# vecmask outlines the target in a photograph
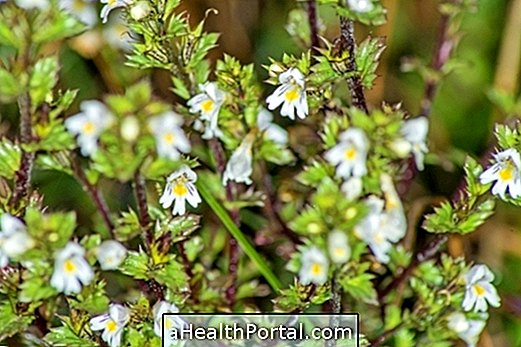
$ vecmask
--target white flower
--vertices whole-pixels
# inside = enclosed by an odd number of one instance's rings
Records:
[[[190,107],[189,111],[192,113],[200,113],[200,117],[199,120],[205,122],[205,131],[201,138],[209,139],[222,136],[222,132],[218,127],[218,115],[225,98],[225,93],[218,88],[217,83],[213,82],[208,82],[203,85],[198,86],[202,93],[196,95],[189,100],[186,104]]]
[[[319,285],[323,284],[327,281],[328,275],[328,270],[329,264],[327,259],[323,252],[316,247],[313,246],[303,251],[301,257],[301,268],[299,274],[300,281],[303,285],[307,285],[311,283]]]
[[[154,324],[154,330],[155,334],[159,337],[163,337],[163,331],[166,330],[167,334],[166,333],[167,338],[164,339],[164,347],[168,347],[172,344],[174,340],[168,337],[170,336],[169,330],[175,328],[180,328],[186,326],[187,322],[178,315],[165,315],[164,320],[165,324],[163,330],[163,313],[178,313],[179,310],[175,304],[164,301],[160,301],[155,304],[153,308]]]
[[[60,8],[65,10],[69,12],[75,16],[81,21],[90,27],[94,26],[97,22],[98,17],[96,9],[91,0],[59,0],[59,4]]]
[[[495,163],[480,175],[480,182],[483,184],[487,184],[496,181],[496,182],[492,188],[492,194],[498,195],[504,200],[506,191],[508,190],[510,196],[515,199],[521,196],[521,176],[520,172],[521,168],[521,160],[519,152],[516,149],[510,148],[494,155]]]
[[[348,261],[351,255],[351,249],[348,243],[348,239],[346,234],[341,231],[337,230],[331,232],[328,236],[328,251],[332,262],[338,264],[342,264]]]
[[[156,144],[158,155],[173,160],[178,160],[180,156],[180,152],[187,153],[191,150],[191,146],[184,132],[181,128],[182,120],[181,116],[172,111],[168,111],[158,116],[152,118],[149,122],[150,129],[156,140]]]
[[[228,180],[234,181],[240,183],[242,182],[248,185],[252,183],[250,177],[252,173],[252,148],[255,138],[255,134],[248,134],[239,146],[235,150],[227,163],[222,180],[224,185],[226,185]]]
[[[49,4],[49,0],[15,0],[16,5],[21,8],[28,10],[33,9],[37,9],[44,10],[49,7],[50,3]]]
[[[417,117],[419,118],[410,119],[405,121],[401,129],[401,133],[405,140],[409,143],[410,147],[410,151],[413,153],[415,161],[417,167],[420,171],[424,169],[424,154],[428,152],[428,148],[426,142],[428,131],[428,119],[425,117]]]
[[[173,214],[184,215],[186,211],[185,202],[186,200],[193,208],[197,207],[201,200],[195,184],[197,177],[196,173],[186,166],[183,166],[177,171],[173,173],[168,177],[164,192],[159,201],[163,208],[169,208],[174,202]]]
[[[401,201],[395,189],[392,178],[387,174],[382,174],[380,178],[381,186],[385,199],[385,213],[383,222],[387,233],[387,237],[393,242],[398,242],[405,235],[407,228],[406,218]]]
[[[101,3],[105,4],[102,9],[100,15],[101,18],[103,23],[107,23],[109,13],[114,9],[121,7],[125,7],[131,3],[131,0],[101,0]]]
[[[111,304],[109,308],[109,312],[105,314],[94,317],[90,320],[90,326],[91,330],[96,331],[103,330],[102,337],[103,341],[107,342],[110,347],[119,347],[121,344],[121,339],[123,330],[130,318],[129,309],[119,304]]]
[[[332,165],[338,166],[336,171],[337,175],[343,178],[349,178],[353,176],[361,177],[365,175],[367,172],[366,162],[369,143],[366,136],[362,130],[357,128],[349,128],[340,135],[340,142],[335,146],[326,152],[324,156]]]
[[[356,199],[361,195],[363,187],[363,183],[361,178],[356,176],[353,176],[343,183],[341,187],[341,191],[344,193],[346,198],[351,201]]]
[[[21,255],[34,246],[34,241],[27,232],[25,226],[21,220],[5,212],[0,218],[0,268],[5,267],[8,263],[9,259]]]
[[[130,34],[130,30],[126,26],[124,22],[118,17],[114,17],[116,18],[110,20],[107,26],[104,25],[102,33],[104,39],[108,45],[114,48],[118,48],[126,52],[131,52],[133,47],[132,44],[136,41]]]
[[[393,206],[393,201],[386,196],[386,201],[374,196],[370,196],[366,201],[369,211],[366,217],[355,226],[354,230],[354,234],[368,244],[371,250],[379,262],[383,263],[387,263],[390,259],[388,254],[392,247],[392,244],[397,242],[405,235],[406,229],[406,222],[401,203],[398,205],[395,200]],[[384,177],[384,186],[389,183]],[[385,186],[384,192],[390,188]],[[390,195],[388,190],[385,195]]]
[[[490,306],[496,307],[500,307],[500,299],[495,288],[491,283],[494,279],[494,276],[486,265],[474,265],[465,276],[465,280],[466,286],[465,295],[462,306],[465,311],[486,312],[488,308],[487,301]]]
[[[298,117],[302,119],[306,118],[309,112],[305,87],[305,80],[303,74],[296,68],[290,68],[290,69],[280,74],[279,79],[280,86],[275,89],[275,90],[266,100],[269,110],[273,110],[283,104],[280,113],[282,116],[286,116],[293,120],[295,119],[295,110]]]
[[[448,316],[447,321],[448,319],[447,326],[458,335],[457,336],[467,343],[467,347],[475,347],[477,344],[481,333],[486,325],[486,321],[488,317],[486,314],[482,314],[482,319],[467,319],[463,313],[459,312],[454,312]]]
[[[257,125],[260,130],[264,132],[264,137],[272,141],[277,144],[284,146],[288,143],[288,134],[286,130],[273,122],[273,114],[264,108],[262,108],[259,113],[257,117]]]
[[[127,254],[127,250],[122,244],[117,241],[113,240],[107,240],[103,242],[97,247],[95,253],[102,270],[113,270],[118,268],[121,263],[125,260]]]
[[[372,10],[374,6],[371,0],[348,0],[349,7],[354,11],[357,12],[364,13],[368,12]]]
[[[66,247],[59,251],[55,261],[53,274],[51,278],[51,286],[67,295],[80,292],[82,284],[86,285],[90,283],[94,277],[94,273],[90,266],[84,258],[85,252],[84,248],[78,244],[73,242],[69,242]]]
[[[88,156],[92,155],[97,149],[97,142],[100,134],[112,124],[114,117],[102,102],[94,100],[87,101],[83,101],[80,106],[81,112],[66,119],[64,124],[68,131],[73,134],[78,136],[77,140],[83,155]]]

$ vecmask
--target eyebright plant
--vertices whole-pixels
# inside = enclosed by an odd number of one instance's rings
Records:
[[[355,38],[354,23],[375,27],[386,22],[386,10],[379,0],[316,0],[295,2],[288,28],[302,52],[264,58],[267,81],[259,81],[261,67],[243,63],[227,54],[212,62],[207,54],[218,45],[219,34],[205,31],[205,22],[192,24],[181,0],[0,0],[0,95],[2,118],[0,149],[0,341],[12,345],[51,346],[161,346],[161,314],[184,312],[261,311],[298,312],[361,312],[361,345],[448,346],[460,340],[474,347],[489,318],[501,304],[492,270],[487,265],[449,255],[444,246],[450,236],[471,234],[493,214],[497,200],[521,206],[521,126],[496,125],[497,143],[482,163],[468,155],[464,165],[464,188],[416,221],[410,219],[408,188],[417,172],[436,163],[437,154],[429,153],[428,137],[430,106],[417,113],[405,111],[400,104],[368,104],[364,94],[377,80],[376,69],[386,41],[380,37]],[[62,66],[70,51],[101,66],[108,91],[102,95],[64,87]],[[456,50],[460,16],[474,8],[473,1],[441,1],[443,41]],[[450,71],[443,66],[457,66],[450,50],[436,66],[420,66],[427,83],[435,86]],[[34,179],[46,172],[60,173],[54,185],[65,204],[50,198]],[[151,72],[160,70],[170,79],[172,89],[159,93],[152,81]],[[86,193],[79,204],[71,204],[78,192],[61,184],[73,177]],[[418,234],[427,239],[424,246],[403,241]],[[335,11],[334,23],[318,16],[323,9]],[[333,38],[323,30],[327,25],[339,27],[339,35]],[[172,327],[184,322],[172,315],[165,323]],[[426,106],[431,104],[434,93],[428,94]],[[220,15],[209,9],[207,16]]]

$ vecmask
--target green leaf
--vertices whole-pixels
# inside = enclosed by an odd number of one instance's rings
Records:
[[[53,56],[40,59],[34,66],[30,79],[29,86],[29,90],[33,107],[36,107],[41,104],[52,91],[57,82],[59,66],[57,57]]]
[[[310,206],[300,212],[300,214],[289,224],[289,228],[300,234],[305,235],[315,235],[327,232],[328,230],[326,225],[324,224],[322,216],[319,210],[312,206]]]
[[[19,146],[15,145],[7,138],[3,138],[0,143],[0,176],[4,177],[8,179],[13,179],[15,172],[19,169],[21,161],[21,150]]]
[[[48,214],[45,214],[32,207],[27,209],[25,218],[27,226],[28,233],[35,239],[45,243],[50,248],[56,250],[64,247],[69,241],[76,227],[76,216],[75,212],[71,212],[65,213],[61,212]]]
[[[20,84],[19,79],[14,76],[8,71],[0,67],[0,101],[6,103],[13,102],[16,98],[22,91],[22,87]]]
[[[95,347],[99,345],[87,339],[78,336],[66,325],[61,326],[63,327],[52,328],[50,332],[45,336],[44,340],[49,343],[53,346],[58,346],[63,347],[67,346],[82,347]]]
[[[34,320],[34,316],[32,314],[29,316],[15,313],[12,309],[11,303],[7,300],[3,300],[0,304],[0,341],[4,341],[5,339],[14,335],[18,333],[26,330],[29,325]]]
[[[257,267],[275,292],[279,292],[282,286],[277,276],[272,271],[268,264],[260,255],[251,244],[246,237],[234,223],[229,215],[218,201],[211,195],[209,190],[204,181],[198,179],[197,184],[198,189],[203,198],[218,217],[230,233],[237,241],[241,248]]]
[[[130,251],[127,255],[124,262],[120,267],[121,272],[132,277],[136,279],[147,279],[149,278],[148,274],[149,270],[148,264],[149,262],[149,258],[147,254],[142,251],[137,252],[135,251]]]
[[[287,165],[295,161],[295,157],[291,151],[286,148],[282,148],[274,142],[269,140],[264,140],[259,150],[258,155],[265,159],[266,161],[271,162],[278,165]]]
[[[427,215],[423,224],[423,228],[429,232],[434,233],[440,233],[453,232],[456,228],[456,218],[454,214],[454,210],[452,206],[449,202],[443,202],[440,207],[434,208],[434,213]]]
[[[45,299],[49,298],[57,294],[56,290],[49,285],[49,278],[42,277],[38,275],[33,273],[30,278],[25,278],[20,287],[19,300],[26,303],[35,302]]]
[[[172,90],[175,94],[186,100],[190,98],[190,93],[187,87],[184,83],[182,79],[181,79],[174,76],[173,75],[172,80],[174,86]]]
[[[381,54],[385,48],[383,38],[373,38],[369,37],[358,46],[355,54],[355,58],[358,72],[360,76],[363,87],[369,89],[373,87],[375,79],[377,78],[376,72]]]
[[[32,38],[35,43],[44,43],[63,39],[75,36],[84,31],[87,27],[72,14],[67,11],[53,11],[54,17],[52,18],[43,18],[42,23],[43,27],[39,27],[38,30],[35,30]]]
[[[168,263],[164,266],[157,270],[154,270],[150,275],[150,277],[155,279],[159,283],[164,285],[168,288],[174,292],[178,292],[187,287],[188,281],[189,280],[184,270],[184,266],[171,257]]]
[[[366,303],[373,305],[378,305],[376,289],[375,290],[371,281],[375,276],[371,274],[367,273],[362,273],[353,277],[348,275],[339,281],[343,289],[348,293],[356,300],[360,300]]]

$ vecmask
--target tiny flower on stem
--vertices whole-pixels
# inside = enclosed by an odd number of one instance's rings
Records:
[[[131,4],[132,0],[101,0],[101,3],[105,4],[102,9],[100,15],[101,20],[102,18],[102,23],[106,23],[108,19],[108,17],[111,11],[117,8],[124,7],[125,7],[130,4]]]
[[[348,261],[351,255],[351,249],[349,245],[347,236],[344,232],[337,230],[331,232],[328,236],[328,250],[330,258],[334,264],[342,264]]]
[[[103,103],[95,100],[91,100],[87,101],[83,101],[80,106],[81,112],[66,119],[64,124],[68,131],[74,135],[78,135],[77,141],[84,156],[91,156],[97,149],[97,142],[100,134],[112,124],[114,117],[109,111]]]
[[[172,313],[179,313],[179,310],[175,304],[164,301],[160,301],[155,304],[153,308],[154,324],[154,330],[155,334],[159,337],[163,337],[163,330],[166,334],[166,338],[164,340],[164,347],[168,347],[173,344],[174,341],[171,337],[169,331],[174,328],[181,328],[187,326],[187,322],[178,315],[172,315]],[[163,316],[166,312],[170,315],[167,315]],[[164,320],[164,327],[163,324],[163,318]]]
[[[456,333],[458,337],[462,339],[467,345],[467,347],[475,347],[483,330],[486,325],[486,321],[488,317],[488,314],[483,314],[481,319],[468,319],[463,313],[459,312],[452,312],[447,318],[447,325],[450,329]]]
[[[313,246],[303,251],[301,257],[301,268],[299,272],[299,277],[300,281],[303,285],[307,285],[311,283],[319,285],[323,284],[327,281],[328,275],[329,262],[323,252],[316,247]]]
[[[344,182],[341,187],[341,190],[344,194],[347,200],[351,201],[356,199],[361,195],[363,188],[363,183],[361,178],[359,177],[353,176]]]
[[[27,232],[26,228],[22,221],[15,217],[5,212],[0,218],[0,268],[5,267],[8,263],[9,259],[21,255],[34,246],[34,241]]]
[[[50,4],[49,0],[15,0],[15,2],[17,6],[26,10],[37,9],[44,10],[48,8]]]
[[[273,122],[273,114],[264,108],[262,108],[257,117],[257,126],[260,130],[264,132],[264,138],[268,139],[279,145],[284,146],[288,143],[288,132],[283,128]]]
[[[184,166],[177,171],[173,173],[168,177],[164,192],[159,201],[163,208],[169,208],[174,203],[173,212],[174,215],[184,215],[186,211],[185,200],[193,207],[197,207],[201,200],[195,184],[198,175],[188,167]]]
[[[152,118],[149,122],[150,129],[156,140],[156,144],[158,155],[173,160],[178,160],[180,156],[180,152],[187,153],[191,150],[191,146],[184,132],[181,128],[182,120],[181,116],[171,111],[163,113],[163,114]]]
[[[118,268],[121,263],[125,260],[127,254],[127,250],[120,242],[113,240],[106,240],[99,245],[95,250],[95,254],[100,265],[102,270],[113,270]]]
[[[225,98],[225,93],[219,89],[216,82],[209,82],[199,86],[201,93],[196,95],[189,100],[186,104],[190,107],[189,111],[192,113],[200,113],[200,117],[199,120],[204,123],[205,127],[202,137],[204,139],[209,139],[222,136],[222,132],[218,127],[218,115]]]
[[[60,8],[67,11],[72,14],[85,24],[90,27],[94,26],[98,19],[97,11],[94,5],[91,0],[59,0],[59,4]]]
[[[429,125],[427,117],[417,117],[419,118],[410,119],[404,122],[400,132],[409,145],[409,153],[412,152],[414,156],[415,162],[417,167],[420,171],[424,169],[424,155],[428,152],[428,148],[426,142],[428,131],[428,127]]]
[[[244,183],[248,185],[252,184],[250,177],[252,173],[252,147],[255,140],[255,134],[250,132],[244,139],[240,145],[236,149],[227,163],[222,180],[225,187],[229,179],[238,183]]]
[[[297,116],[302,119],[306,118],[309,112],[305,87],[305,79],[303,74],[296,68],[291,68],[279,75],[279,81],[280,85],[266,100],[269,110],[273,110],[282,104],[280,114],[294,120],[296,111]]]
[[[118,347],[121,345],[121,341],[123,330],[128,321],[129,321],[130,315],[129,309],[119,304],[111,304],[109,308],[109,312],[92,318],[90,321],[90,330],[97,331],[103,330],[102,339],[111,347]]]
[[[507,189],[510,196],[515,199],[521,196],[521,159],[520,154],[516,149],[510,148],[494,155],[495,163],[480,175],[480,182],[483,184],[487,184],[495,181],[496,182],[492,188],[492,194],[498,195],[504,200]]]
[[[332,165],[337,166],[336,172],[338,176],[346,179],[353,176],[360,177],[364,176],[367,172],[366,162],[369,143],[366,136],[362,130],[357,128],[349,128],[340,135],[340,142],[335,146],[326,152],[324,156]]]
[[[348,4],[351,9],[356,12],[364,13],[369,12],[373,9],[374,6],[371,0],[348,0]]]
[[[90,283],[94,277],[93,270],[84,258],[85,252],[84,248],[74,242],[69,242],[66,247],[59,251],[55,260],[54,271],[51,280],[51,286],[67,295],[81,292],[82,285],[86,285]]]
[[[496,307],[500,307],[500,299],[495,288],[491,283],[494,279],[494,275],[486,265],[478,264],[480,265],[474,265],[464,277],[466,286],[465,289],[465,294],[462,306],[465,311],[486,312],[489,305]]]

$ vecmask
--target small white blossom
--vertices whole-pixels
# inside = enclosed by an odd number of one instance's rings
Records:
[[[90,100],[88,101],[83,101],[80,106],[81,112],[70,117],[65,120],[65,126],[69,132],[75,135],[78,135],[77,141],[83,155],[88,156],[92,155],[97,149],[97,142],[100,134],[112,124],[114,117],[103,103],[95,100]]]
[[[485,314],[482,315],[482,319],[467,319],[463,313],[459,312],[454,312],[448,316],[447,321],[447,325],[450,329],[456,333],[458,337],[462,339],[467,345],[467,347],[475,347],[477,344],[481,333],[486,325],[487,315]]]
[[[277,144],[284,146],[288,143],[288,134],[286,130],[273,122],[273,114],[264,108],[262,108],[259,113],[257,117],[257,125],[260,130],[264,132],[264,137],[272,141]]]
[[[327,281],[328,275],[329,262],[323,252],[316,247],[313,246],[303,251],[301,257],[301,268],[299,274],[300,281],[303,285],[307,285],[313,283],[318,285],[322,285]]]
[[[306,118],[309,112],[305,87],[305,79],[302,73],[296,68],[290,68],[290,69],[280,74],[279,79],[280,86],[275,89],[275,90],[266,100],[269,110],[273,110],[283,104],[280,113],[282,116],[286,116],[293,120],[295,119],[295,111],[299,118],[303,119]]]
[[[338,264],[342,264],[348,261],[351,255],[351,249],[349,245],[347,236],[344,232],[337,230],[331,232],[328,236],[328,251],[332,262]]]
[[[173,173],[168,177],[164,192],[159,201],[163,208],[169,208],[174,203],[173,214],[185,215],[186,209],[185,204],[186,200],[193,208],[197,207],[201,200],[195,184],[197,177],[196,173],[186,166],[183,166],[177,171]]]
[[[127,250],[120,242],[113,240],[107,240],[103,242],[96,248],[95,253],[102,270],[113,270],[118,268],[121,263],[125,260],[127,254]]]
[[[515,199],[521,196],[521,160],[519,152],[516,149],[510,148],[494,155],[495,163],[480,175],[480,182],[483,184],[487,184],[495,181],[496,182],[492,188],[492,194],[498,195],[504,200],[507,189],[510,196]]]
[[[48,0],[15,0],[15,2],[17,6],[26,10],[37,9],[44,10],[48,8],[50,4]]]
[[[27,232],[26,228],[22,221],[10,214],[4,213],[0,218],[0,268],[5,267],[8,263],[9,259],[21,255],[34,246],[34,241]]]
[[[181,328],[187,326],[187,322],[178,315],[165,315],[164,320],[164,329],[163,326],[163,314],[166,313],[179,313],[179,310],[175,304],[164,301],[160,301],[155,304],[153,308],[154,324],[154,330],[155,334],[159,337],[163,337],[163,331],[166,331],[166,336],[168,337],[164,339],[164,347],[168,347],[175,341],[171,338],[167,338],[170,336],[169,330],[176,328]]]
[[[218,115],[221,107],[225,99],[225,93],[219,89],[216,82],[209,82],[199,86],[201,93],[196,95],[189,100],[186,104],[190,107],[189,111],[192,113],[200,113],[200,121],[205,123],[205,129],[202,138],[209,139],[222,136],[222,132],[218,127]]]
[[[67,11],[72,14],[85,24],[90,27],[94,26],[97,22],[98,18],[97,12],[94,5],[91,0],[59,0],[59,4],[60,8]]]
[[[90,321],[90,330],[97,331],[103,330],[102,337],[103,341],[107,342],[110,347],[119,347],[121,344],[121,340],[124,327],[128,323],[130,316],[129,309],[119,304],[111,304],[109,308],[109,312],[92,318]]]
[[[409,143],[410,147],[410,152],[412,152],[414,156],[415,162],[417,167],[420,171],[424,169],[424,155],[428,152],[428,148],[426,142],[428,131],[429,124],[428,123],[428,119],[425,117],[417,117],[419,118],[410,119],[405,121],[401,129],[401,133],[405,140]]]
[[[371,196],[365,200],[369,210],[367,216],[355,226],[354,231],[355,235],[367,243],[378,261],[382,263],[387,263],[390,259],[388,254],[392,248],[392,244],[397,242],[405,235],[406,229],[406,221],[401,204],[395,192],[389,177],[389,178],[383,178],[383,188],[386,199],[385,201],[375,196]]]
[[[120,131],[121,137],[126,141],[132,143],[136,140],[139,135],[140,131],[140,125],[138,120],[135,116],[129,115],[131,116],[126,116],[122,121]]]
[[[344,182],[341,187],[341,191],[344,193],[346,198],[351,201],[356,199],[361,195],[363,187],[363,183],[361,178],[356,176],[353,176]]]
[[[363,13],[370,12],[373,8],[374,6],[371,0],[348,0],[349,7],[353,10],[353,11]]]
[[[67,295],[81,292],[82,284],[86,285],[90,283],[94,277],[93,270],[84,258],[85,252],[84,248],[78,244],[73,242],[69,242],[66,247],[59,251],[55,260],[54,271],[51,280],[51,286]]]
[[[339,177],[345,178],[349,178],[353,176],[361,177],[365,175],[367,172],[366,162],[369,143],[366,136],[362,130],[357,128],[349,128],[340,135],[340,142],[335,146],[326,152],[324,156],[331,164],[337,166],[336,172]]]
[[[106,23],[108,19],[109,13],[116,8],[125,7],[130,4],[133,0],[101,0],[101,4],[105,4],[102,9],[100,14],[100,18],[101,18],[103,23]]]
[[[252,183],[250,177],[252,173],[252,148],[255,138],[254,134],[248,134],[239,146],[235,150],[227,163],[222,180],[224,185],[226,185],[228,180],[234,181],[240,183],[244,183],[248,185]]]
[[[500,307],[500,299],[495,288],[491,283],[495,279],[493,274],[486,265],[478,264],[480,265],[474,265],[465,276],[465,280],[466,286],[465,295],[462,306],[465,311],[486,312],[489,305],[496,307]]]
[[[178,160],[180,156],[180,152],[187,153],[191,150],[191,146],[184,132],[181,128],[182,120],[181,116],[172,111],[168,111],[158,116],[152,118],[149,122],[150,129],[156,140],[156,144],[158,155],[173,160]]]

